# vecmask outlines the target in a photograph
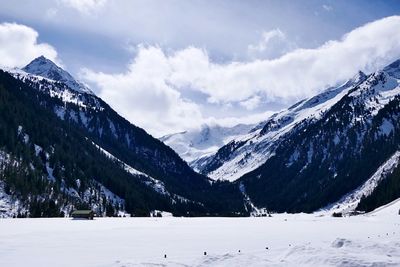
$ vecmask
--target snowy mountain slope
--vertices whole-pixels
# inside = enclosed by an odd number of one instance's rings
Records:
[[[97,148],[83,135],[82,131],[58,118],[51,105],[53,98],[24,84],[0,71],[0,147],[7,151],[2,161],[0,173],[1,190],[0,203],[4,210],[0,212],[2,216],[41,217],[50,217],[67,216],[75,208],[90,208],[100,215],[113,216],[127,211],[136,216],[146,216],[153,209],[172,209],[169,205],[171,200],[158,193],[137,174],[123,169],[121,164],[112,160]],[[184,199],[176,198],[175,203],[182,203]],[[12,157],[19,161],[11,161]]]
[[[321,210],[321,213],[326,213],[331,214],[334,212],[338,213],[347,214],[354,212],[361,199],[370,195],[375,189],[381,181],[381,180],[386,178],[400,163],[400,151],[396,151],[390,158],[381,165],[373,175],[358,188],[344,196],[337,202],[329,205]]]
[[[35,96],[31,98],[35,103],[46,109],[51,111],[62,121],[72,129],[81,133],[88,141],[93,142],[127,165],[140,172],[161,182],[172,197],[162,196],[168,202],[163,208],[150,206],[146,208],[170,211],[175,208],[175,213],[184,213],[191,212],[201,214],[208,212],[235,212],[243,210],[243,201],[240,191],[232,185],[221,183],[213,183],[206,177],[194,172],[173,150],[148,134],[142,129],[135,126],[120,116],[103,101],[94,95],[72,89],[62,82],[51,80],[19,70],[12,69],[9,73],[29,87],[25,90],[39,92],[39,94],[32,92]],[[102,184],[115,194],[122,195],[111,188],[103,180]],[[217,195],[225,195],[224,201],[217,200]],[[159,183],[155,183],[147,187],[155,189]],[[155,201],[148,199],[142,198],[143,201]],[[48,151],[50,148],[43,147]],[[159,201],[160,205],[165,202]]]
[[[17,214],[26,212],[26,207],[20,202],[18,198],[7,193],[6,185],[1,176],[5,168],[7,168],[10,164],[14,166],[18,166],[18,162],[13,159],[9,154],[4,152],[0,150],[0,218],[4,218],[16,216]]]
[[[87,130],[91,133],[90,139],[103,146],[102,141],[109,138],[122,141],[125,145],[130,146],[136,150],[140,149],[139,145],[141,140],[134,134],[144,134],[144,131],[131,125],[117,114],[104,102],[100,98],[82,91],[72,89],[63,80],[69,80],[74,79],[66,72],[49,60],[43,57],[39,57],[26,66],[23,70],[13,69],[9,71],[14,77],[35,88],[45,94],[56,100],[61,100],[60,105],[56,101],[53,105],[54,113],[61,119],[65,121],[70,121]],[[58,80],[49,79],[48,77],[57,78]],[[35,74],[26,73],[25,70],[33,73]],[[158,160],[157,157],[151,160]],[[59,79],[60,75],[63,79]],[[157,164],[161,162],[153,162]],[[108,144],[103,147],[108,147]]]
[[[114,161],[122,165],[123,169],[127,172],[134,176],[139,177],[143,182],[144,183],[151,188],[156,192],[169,198],[171,198],[171,201],[175,203],[178,201],[181,202],[191,202],[190,200],[183,197],[175,194],[171,194],[166,188],[164,183],[163,182],[152,177],[140,171],[139,171],[120,160],[106,150],[102,148],[93,142],[91,143],[109,158]]]
[[[313,110],[314,114],[308,116],[299,123],[294,125],[291,129],[275,142],[274,155],[268,157],[264,164],[243,176],[239,181],[245,185],[248,194],[256,206],[263,207],[278,211],[303,211],[312,212],[338,200],[345,195],[363,185],[400,147],[400,81],[394,74],[399,72],[391,68],[391,72],[378,71],[369,75],[337,94],[322,104],[330,109]],[[262,138],[262,134],[269,134],[275,131],[268,122],[257,138]],[[297,109],[306,105],[307,101],[293,108]],[[394,178],[390,180],[395,186],[398,181]],[[384,196],[389,200],[394,196]]]
[[[77,90],[73,89],[66,84],[62,82],[37,75],[26,72],[24,70],[16,68],[9,68],[4,70],[12,75],[16,78],[26,83],[37,87],[37,89],[53,97],[61,100],[66,103],[71,103],[83,108],[89,108],[95,110],[101,110],[105,109],[101,107],[100,103],[95,96],[89,89],[85,91]]]
[[[24,172],[24,168],[21,159],[20,161],[8,154],[0,150],[0,218],[19,217],[24,217],[28,215],[33,216],[29,201],[26,200],[18,193],[19,189],[12,186],[6,181],[13,178],[8,177],[10,174],[9,169],[15,168]],[[115,195],[99,183],[95,183],[96,186],[88,187],[83,194],[80,195],[76,189],[70,187],[66,187],[65,183],[62,183],[61,190],[72,199],[78,199],[91,203],[91,208],[98,214],[100,214],[107,209],[103,203],[108,203],[112,205],[116,205],[122,212],[124,205],[124,200]],[[45,164],[47,173],[44,173],[44,175],[52,185],[56,182],[52,174],[53,170],[48,163]],[[70,203],[65,205],[59,205],[66,216],[74,209],[73,201],[70,201]],[[34,145],[36,157],[43,153],[47,159],[50,157],[49,153],[43,151],[43,150],[40,146]],[[23,139],[25,144],[29,144],[30,140],[29,136],[23,132],[21,125],[18,129],[18,136],[24,135]],[[30,196],[44,200],[45,202],[47,197],[43,195]],[[35,168],[33,164],[30,167],[33,171]],[[97,202],[95,201],[97,197]]]
[[[179,133],[172,134],[161,137],[160,140],[176,151],[191,167],[197,171],[201,167],[201,163],[206,158],[216,153],[219,148],[227,144],[227,143],[241,135],[249,133],[256,125],[239,124],[232,127],[226,127],[215,124],[216,125],[211,125],[203,124],[200,129],[194,129]]]
[[[25,208],[21,204],[19,200],[11,195],[7,194],[5,191],[5,183],[2,181],[0,181],[0,218],[7,218],[16,216],[17,214],[26,212]]]
[[[400,214],[399,215],[400,209],[400,198],[398,198],[387,204],[382,206],[366,214],[366,216],[380,217],[384,217],[388,218],[393,217],[397,219]]]
[[[360,72],[352,79],[343,85],[336,88],[331,88],[318,95],[302,101],[294,105],[288,109],[275,114],[266,120],[263,127],[257,130],[241,136],[233,140],[223,147],[221,147],[215,155],[209,158],[207,162],[203,163],[204,167],[200,169],[200,172],[206,174],[213,179],[224,179],[232,181],[237,179],[260,166],[275,154],[275,149],[279,143],[281,138],[291,131],[297,126],[307,121],[317,120],[345,95],[361,83],[366,79],[366,75]]]

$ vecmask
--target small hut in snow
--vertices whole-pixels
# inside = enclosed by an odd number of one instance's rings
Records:
[[[86,219],[93,220],[94,216],[94,212],[91,210],[76,210],[71,213],[71,217],[75,219]]]

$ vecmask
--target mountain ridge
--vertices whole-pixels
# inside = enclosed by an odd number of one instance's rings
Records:
[[[384,71],[377,71],[367,76],[362,82],[351,88],[328,110],[321,114],[320,119],[305,121],[297,126],[283,138],[276,148],[274,155],[259,167],[241,177],[238,181],[244,184],[248,194],[256,205],[263,207],[268,206],[271,210],[293,212],[302,211],[311,212],[335,202],[367,181],[390,156],[395,153],[400,145],[399,129],[400,103],[400,80]],[[380,197],[392,201],[391,197],[382,192]],[[367,198],[371,195],[366,192],[363,198]],[[396,176],[393,181],[400,178]]]
[[[382,173],[378,170],[400,146],[400,139],[396,134],[398,129],[396,104],[400,93],[400,59],[381,69],[368,75],[360,71],[351,79],[338,87],[329,88],[316,95],[298,102],[287,109],[274,114],[263,122],[262,127],[233,139],[221,148],[213,155],[202,158],[202,168],[198,171],[216,180],[226,179],[241,187],[257,208],[280,212],[310,212],[323,209],[327,212],[344,212],[348,214],[358,209],[371,210],[370,205],[376,205],[384,199],[386,203],[398,195],[393,191],[399,184],[397,165],[380,179],[373,178],[374,173]],[[382,155],[373,155],[368,146],[374,147]],[[348,196],[357,196],[350,205],[349,199],[339,199]],[[363,158],[372,160],[372,164],[367,164]],[[394,192],[390,197],[384,190]],[[325,125],[324,120],[330,121],[329,127]],[[337,209],[326,209],[328,205]],[[387,144],[392,144],[394,148],[389,148]],[[349,163],[342,162],[345,157]],[[324,162],[329,158],[332,163]],[[304,186],[310,182],[309,187]],[[358,175],[354,170],[359,170]],[[296,188],[291,187],[296,184]]]
[[[187,216],[193,213],[198,214],[233,214],[232,210],[236,213],[244,208],[237,208],[242,202],[241,192],[232,185],[220,183],[211,183],[208,178],[196,173],[172,150],[140,128],[135,126],[120,116],[103,101],[94,95],[81,91],[77,91],[62,82],[47,78],[42,78],[35,74],[27,73],[21,70],[10,71],[14,78],[24,83],[24,90],[29,94],[36,105],[43,106],[62,122],[84,135],[84,139],[90,141],[90,145],[107,156],[106,150],[112,156],[111,160],[124,167],[126,173],[133,175],[131,170],[135,169],[146,174],[154,179],[147,178],[144,186],[157,186],[162,183],[168,193],[162,198],[168,198],[167,203],[163,199],[164,210],[177,213],[185,212]],[[219,203],[215,197],[219,194],[226,194],[228,202],[234,201],[230,204]],[[231,212],[226,213],[227,207],[236,202],[236,208],[228,208]],[[47,154],[51,148],[41,145]],[[17,86],[15,82],[9,80],[10,87]],[[75,182],[71,181],[71,186],[76,188]],[[116,192],[114,184],[110,190]],[[151,210],[145,209],[145,213],[149,214]],[[57,181],[61,178],[54,174]],[[179,196],[178,200],[170,197]],[[5,81],[10,79],[3,75]],[[188,203],[185,199],[193,201]],[[25,97],[25,101],[31,101]],[[157,210],[163,210],[161,206]],[[114,183],[112,180],[107,183]],[[126,196],[126,192],[121,194]]]
[[[221,147],[215,155],[208,158],[206,163],[203,163],[204,168],[200,169],[200,172],[209,176],[214,179],[227,179],[231,181],[236,180],[246,173],[256,168],[261,165],[270,157],[274,155],[274,148],[281,137],[302,121],[318,118],[320,112],[323,112],[328,109],[344,94],[353,86],[359,83],[365,78],[365,74],[360,72],[347,82],[340,86],[335,88],[330,88],[315,96],[303,100],[293,105],[287,109],[276,113],[266,119],[262,126],[258,129],[233,140],[225,146]]]

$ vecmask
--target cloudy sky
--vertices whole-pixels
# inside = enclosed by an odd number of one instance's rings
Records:
[[[400,1],[345,1],[314,0],[296,1],[249,1],[221,0],[217,1],[177,0],[14,0],[0,2],[0,66],[24,66],[32,59],[42,54],[61,65],[72,74],[90,85],[95,92],[126,118],[157,136],[199,126],[204,123],[218,123],[226,125],[242,122],[256,122],[266,118],[270,113],[288,106],[294,102],[351,78],[359,70],[371,72],[400,57]]]

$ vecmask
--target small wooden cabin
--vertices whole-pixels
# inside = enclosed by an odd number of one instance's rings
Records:
[[[93,220],[94,216],[94,212],[91,210],[76,210],[71,213],[71,217],[75,219],[84,219]]]

